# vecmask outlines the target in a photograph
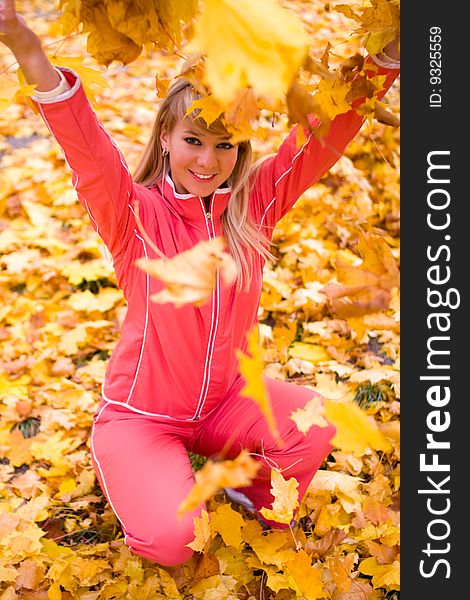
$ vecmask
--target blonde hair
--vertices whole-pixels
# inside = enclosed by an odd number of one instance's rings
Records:
[[[271,241],[256,226],[249,213],[249,190],[256,171],[262,160],[253,165],[251,144],[249,140],[239,142],[237,163],[227,181],[231,189],[229,201],[222,215],[223,233],[231,254],[236,264],[238,273],[237,282],[237,290],[248,289],[251,278],[252,269],[256,260],[263,258],[271,262],[277,260],[270,252]],[[190,104],[201,97],[188,80],[179,77],[171,85],[158,110],[149,141],[135,170],[133,176],[135,182],[149,188],[157,187],[158,183],[163,181],[169,171],[169,165],[162,153],[160,137],[163,131],[171,132],[176,123],[182,121]],[[217,135],[230,135],[224,124],[222,115],[208,128],[203,120],[198,118],[201,109],[195,109],[193,125],[199,130]]]

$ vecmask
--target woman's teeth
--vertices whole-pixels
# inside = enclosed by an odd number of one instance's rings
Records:
[[[199,179],[204,180],[212,179],[215,175],[205,175],[196,173],[191,171],[192,174]]]

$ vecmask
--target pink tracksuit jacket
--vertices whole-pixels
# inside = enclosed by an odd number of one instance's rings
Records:
[[[221,217],[230,198],[230,188],[219,188],[212,194],[208,212],[202,198],[176,192],[170,176],[153,190],[134,183],[125,161],[116,144],[100,123],[87,98],[77,74],[72,70],[60,68],[72,88],[52,99],[34,102],[52,134],[63,150],[79,200],[88,212],[91,223],[112,254],[118,283],[129,306],[119,341],[110,358],[102,391],[103,400],[138,413],[175,421],[195,421],[212,409],[240,379],[235,350],[246,351],[247,334],[256,323],[261,290],[263,261],[259,259],[253,273],[249,291],[238,293],[219,278],[210,300],[200,307],[189,305],[177,308],[171,304],[156,304],[149,298],[163,287],[159,282],[135,266],[135,260],[142,257],[157,258],[139,232],[133,211],[133,201],[138,200],[140,217],[147,233],[162,252],[169,258],[201,241],[222,235]],[[297,148],[295,128],[281,145],[278,153],[261,164],[251,191],[250,204],[253,221],[271,238],[274,226],[307,188],[319,180],[340,157],[363,123],[363,118],[352,110],[335,118],[323,144],[311,133],[302,148]],[[382,96],[398,75],[398,70],[377,67],[379,73],[388,75]]]

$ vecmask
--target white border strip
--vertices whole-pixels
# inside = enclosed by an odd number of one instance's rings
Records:
[[[276,187],[279,183],[292,169],[294,165],[295,160],[301,155],[306,147],[309,143],[313,135],[313,130],[304,144],[293,158],[290,166],[275,182],[274,187],[276,190]],[[259,229],[263,226],[263,222],[265,218],[268,211],[271,207],[275,201],[277,196],[275,195],[264,211],[263,216],[260,222]]]

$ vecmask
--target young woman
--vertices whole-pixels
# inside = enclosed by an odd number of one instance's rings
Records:
[[[177,79],[161,103],[145,154],[133,178],[119,149],[97,119],[75,71],[51,66],[37,37],[16,12],[14,0],[5,0],[0,9],[0,39],[12,50],[29,84],[37,84],[33,101],[65,156],[79,200],[88,212],[91,223],[111,252],[118,282],[129,305],[119,341],[110,359],[91,435],[92,461],[101,487],[122,526],[126,542],[133,552],[163,565],[176,565],[187,561],[193,552],[185,545],[193,539],[193,518],[201,513],[202,506],[178,520],[177,509],[195,483],[187,451],[207,456],[235,457],[246,448],[261,464],[252,486],[238,490],[255,511],[272,505],[270,486],[271,467],[281,469],[285,478],[296,477],[301,500],[312,478],[330,450],[334,427],[312,427],[307,434],[299,432],[290,415],[313,397],[314,391],[292,383],[265,378],[283,444],[276,443],[258,406],[250,399],[239,395],[244,383],[238,369],[236,350],[246,351],[248,332],[256,325],[265,260],[270,258],[269,245],[275,225],[307,188],[319,180],[339,158],[364,121],[354,110],[336,117],[323,144],[310,134],[302,148],[297,148],[295,127],[276,153],[253,167],[250,142],[232,144],[220,118],[209,128],[194,114],[184,118],[187,108],[198,96],[188,81]],[[210,300],[200,307],[152,303],[149,298],[163,286],[134,265],[138,257],[157,258],[140,233],[133,208],[136,200],[144,229],[159,249],[170,258],[202,241],[223,235],[238,268],[238,280],[229,287],[219,278]],[[398,75],[398,43],[392,42],[380,57],[373,57],[380,72],[387,76],[382,95]],[[288,526],[268,521],[265,526],[281,529]]]

